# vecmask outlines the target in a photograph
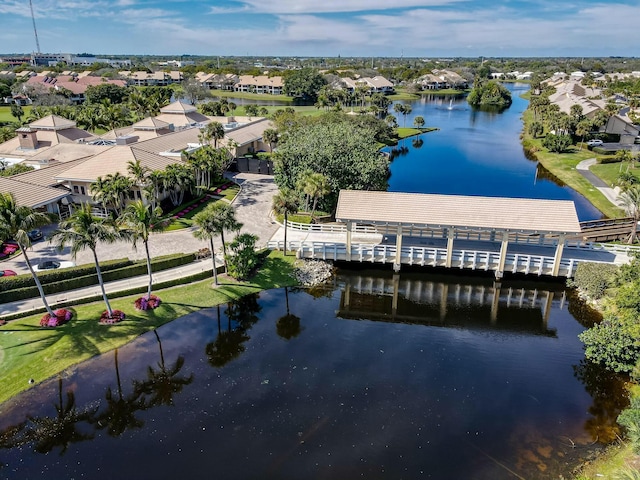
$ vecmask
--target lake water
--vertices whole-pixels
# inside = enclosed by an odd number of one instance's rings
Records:
[[[391,273],[365,272],[340,273],[328,288],[311,290],[275,290],[244,298],[240,302],[188,315],[147,334],[128,346],[91,360],[2,406],[0,428],[0,479],[116,478],[325,479],[333,478],[432,479],[547,479],[566,474],[594,448],[594,442],[614,436],[611,426],[624,402],[621,383],[582,362],[583,354],[577,335],[585,328],[571,315],[577,308],[561,286],[536,283],[494,283],[488,279],[441,277],[404,272],[395,279]]]
[[[583,197],[570,188],[563,186],[536,162],[526,159],[519,137],[523,127],[521,117],[529,104],[519,96],[528,90],[528,84],[506,84],[512,92],[513,103],[510,108],[501,113],[473,110],[462,96],[453,99],[449,96],[425,96],[420,100],[408,102],[412,107],[412,112],[406,119],[406,126],[412,126],[414,116],[422,116],[425,120],[425,125],[437,127],[438,131],[420,135],[421,146],[416,149],[412,138],[401,141],[400,145],[408,148],[407,152],[396,156],[391,166],[390,191],[550,199],[574,200],[580,221],[602,218],[602,214]],[[398,125],[404,126],[405,119],[389,110],[397,117]]]
[[[558,284],[525,283],[413,273],[408,269],[395,278],[390,272],[341,272],[328,288],[309,290],[275,290],[178,319],[118,350],[91,360],[0,406],[0,479],[115,478],[323,479],[348,478],[403,479],[542,479],[568,477],[573,467],[615,435],[615,418],[626,403],[621,381],[583,361],[583,350],[577,336],[593,320],[587,310]],[[421,136],[421,149],[405,141],[409,151],[393,160],[390,190],[397,191],[574,199],[582,221],[600,215],[573,191],[559,186],[524,156],[518,138],[521,127],[519,117],[526,103],[517,97],[519,87],[514,85],[514,105],[501,115],[471,111],[462,99],[440,98],[413,103],[413,115],[421,115],[442,130]]]

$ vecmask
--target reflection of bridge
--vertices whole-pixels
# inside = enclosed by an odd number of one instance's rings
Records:
[[[346,276],[341,298],[339,316],[345,318],[365,319],[435,326],[497,329],[532,334],[555,335],[555,331],[547,328],[551,307],[564,308],[566,297],[565,291],[547,291],[523,287],[503,286],[499,283],[487,284],[454,284],[420,279],[416,277],[403,277],[395,273],[392,277],[374,276]]]
[[[299,257],[356,262],[389,263],[398,271],[400,264],[491,271],[500,279],[504,273],[572,277],[579,262],[622,263],[628,261],[626,248],[587,243],[578,240],[581,230],[573,202],[565,201],[499,198],[356,191],[341,191],[336,216],[340,224],[326,225],[291,225],[287,248],[296,250]],[[277,232],[269,244],[270,248],[285,248],[281,232]]]

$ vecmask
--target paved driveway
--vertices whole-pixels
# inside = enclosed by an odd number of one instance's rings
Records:
[[[242,231],[255,234],[259,236],[258,246],[264,246],[279,226],[270,217],[272,198],[278,190],[272,176],[244,173],[226,175],[241,185],[241,191],[233,203],[236,208],[238,220],[244,224]],[[192,229],[184,229],[171,232],[153,234],[149,243],[150,252],[152,257],[177,253],[190,253],[207,246],[208,243],[195,239],[192,234]],[[144,247],[140,244],[136,252],[129,243],[119,242],[111,245],[102,244],[98,246],[97,253],[100,260],[127,258],[137,260],[145,258]],[[64,260],[73,260],[68,246],[61,253],[46,240],[33,243],[32,249],[27,254],[34,265],[44,258],[54,258]],[[0,262],[0,269],[12,269],[19,273],[28,273],[24,257],[20,255],[12,259]],[[93,263],[93,257],[90,251],[79,252],[75,261],[79,264]],[[54,230],[56,226],[52,225],[43,228],[45,236]],[[219,239],[215,243],[217,250],[221,247]],[[229,241],[233,238],[231,233],[224,239]]]

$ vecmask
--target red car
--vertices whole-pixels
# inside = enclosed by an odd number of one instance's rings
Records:
[[[11,276],[15,276],[17,275],[16,272],[15,272],[11,270],[0,270],[0,277]]]

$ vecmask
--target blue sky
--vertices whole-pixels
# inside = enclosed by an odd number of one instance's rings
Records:
[[[438,56],[638,56],[640,16],[640,0],[531,0],[145,0],[33,0],[41,50],[47,52],[115,54],[295,56],[399,56],[428,58]],[[0,0],[0,53],[31,52],[35,47],[28,0]]]

